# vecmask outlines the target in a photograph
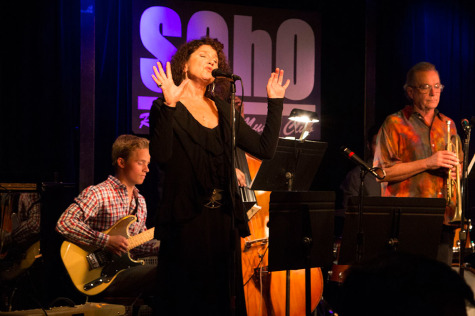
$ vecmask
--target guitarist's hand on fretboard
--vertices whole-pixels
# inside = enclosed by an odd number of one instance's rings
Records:
[[[121,235],[110,235],[108,241],[106,245],[106,249],[113,253],[118,255],[119,256],[120,256],[128,251],[129,244],[127,238]]]

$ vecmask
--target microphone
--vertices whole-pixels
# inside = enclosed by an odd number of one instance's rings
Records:
[[[212,72],[212,76],[216,78],[225,78],[231,81],[241,80],[241,78],[237,75],[235,75],[231,73],[226,72],[220,69],[213,69]]]
[[[471,125],[469,121],[469,120],[464,118],[464,119],[461,120],[461,124],[464,130],[467,131],[465,130],[469,130],[471,129]]]
[[[339,149],[341,149],[342,153],[346,157],[359,165],[368,172],[372,174],[374,176],[379,179],[384,179],[385,175],[385,174],[384,170],[377,168],[373,168],[369,166],[358,156],[351,150],[350,149],[343,146]],[[376,173],[376,169],[381,170],[381,174],[377,172]]]

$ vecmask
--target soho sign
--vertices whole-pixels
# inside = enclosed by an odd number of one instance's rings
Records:
[[[288,19],[281,23],[277,30],[275,47],[275,66],[285,70],[285,76],[291,79],[291,83],[286,93],[286,98],[290,100],[302,100],[308,97],[314,88],[315,74],[315,37],[312,28],[304,21],[297,19]],[[252,30],[252,16],[235,15],[232,51],[232,65],[235,73],[239,75],[242,79],[246,96],[259,97],[266,97],[266,86],[268,77],[273,67],[273,44],[270,34],[263,30]],[[143,12],[140,22],[140,36],[143,46],[156,58],[140,58],[140,73],[143,84],[153,92],[161,92],[151,78],[151,68],[158,61],[164,62],[169,61],[177,49],[166,37],[182,37],[181,19],[177,12],[167,7],[154,6],[148,8]],[[193,14],[187,23],[186,41],[199,38],[207,34],[211,37],[217,38],[224,44],[226,56],[229,56],[229,33],[226,21],[218,13],[210,11],[200,11]]]
[[[316,63],[317,58],[315,32],[308,23],[300,19],[294,18],[277,20],[270,9],[265,16],[254,10],[259,17],[260,25],[265,25],[269,30],[255,29],[252,16],[228,14],[234,9],[228,9],[227,20],[217,12],[205,10],[188,13],[189,20],[184,24],[178,12],[165,6],[150,6],[141,12],[138,26],[140,46],[134,49],[139,62],[140,81],[144,85],[136,88],[138,93],[133,92],[135,101],[133,129],[138,133],[147,133],[149,110],[152,102],[161,91],[151,78],[152,68],[159,61],[163,63],[169,61],[178,48],[174,44],[200,38],[206,35],[218,39],[222,44],[235,74],[241,76],[246,104],[245,108],[246,120],[254,129],[261,131],[267,113],[266,90],[267,79],[275,66],[285,70],[284,77],[292,80],[286,92],[283,115],[287,117],[293,107],[313,111],[320,111],[318,91],[314,90],[317,76],[316,69],[320,68]],[[285,123],[280,136],[290,136],[293,132],[293,126]],[[228,27],[232,21],[232,30]],[[138,81],[133,81],[134,88]],[[183,7],[183,11],[191,9]]]

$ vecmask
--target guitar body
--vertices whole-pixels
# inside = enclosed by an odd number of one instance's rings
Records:
[[[144,260],[133,260],[128,252],[120,256],[108,252],[104,250],[99,250],[87,247],[80,246],[67,241],[63,241],[60,252],[62,260],[71,279],[77,289],[84,294],[89,295],[97,295],[103,291],[114,281],[118,274],[128,268],[135,266],[144,264]],[[104,233],[110,235],[121,235],[129,239],[128,230],[129,225],[136,220],[135,216],[129,215],[120,220]],[[153,236],[153,229],[143,232],[151,235],[149,241]],[[94,259],[97,258],[99,262]]]
[[[25,252],[21,254],[21,258],[18,260],[15,259],[11,261],[7,259],[4,260],[7,262],[0,262],[0,266],[1,270],[0,275],[0,280],[11,280],[17,277],[33,265],[34,261],[41,256],[40,251],[40,241],[37,241],[29,247]]]
[[[10,250],[0,254],[0,280],[10,280],[14,279],[30,268],[37,258],[41,257],[40,250],[40,245],[39,236],[36,236],[35,242],[26,249],[22,246],[17,245],[6,247]],[[20,221],[18,213],[11,213],[11,205],[5,209],[6,217],[2,224],[3,225],[0,229],[0,242],[3,237],[4,232],[8,232],[10,233],[16,230],[20,225]],[[30,238],[35,236],[33,232],[30,237]]]

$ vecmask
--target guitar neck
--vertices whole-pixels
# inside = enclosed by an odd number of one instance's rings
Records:
[[[130,250],[141,245],[146,242],[152,240],[154,235],[154,228],[151,228],[137,235],[129,237],[128,240],[129,245],[128,250]]]

